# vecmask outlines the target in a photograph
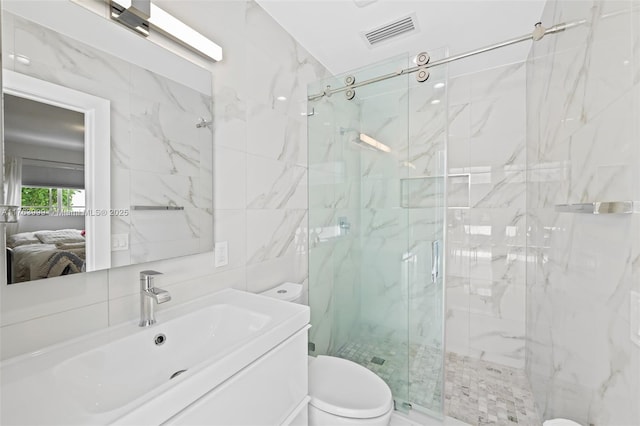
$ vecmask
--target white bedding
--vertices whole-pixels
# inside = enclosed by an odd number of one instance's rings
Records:
[[[84,247],[71,250],[61,250],[57,248],[55,244],[29,244],[13,248],[13,272],[14,278],[13,282],[20,282],[56,276],[71,273],[79,272],[86,257]]]

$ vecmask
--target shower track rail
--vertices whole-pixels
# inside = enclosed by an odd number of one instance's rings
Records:
[[[383,75],[360,82],[333,89],[329,86],[324,90],[319,93],[307,96],[309,101],[320,99],[325,96],[329,97],[333,94],[348,91],[392,78],[413,73],[442,65],[472,56],[515,44],[531,40],[538,41],[548,34],[554,34],[587,23],[586,19],[572,22],[557,24],[549,28],[543,28],[541,22],[536,23],[534,31],[528,34],[484,47],[431,62],[422,65],[418,65]],[[425,79],[419,81],[427,81]]]

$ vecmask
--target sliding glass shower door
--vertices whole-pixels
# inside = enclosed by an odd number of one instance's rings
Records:
[[[419,84],[412,75],[403,75],[357,88],[352,99],[343,92],[308,102],[309,174],[309,301],[311,308],[310,354],[336,356],[352,360],[372,370],[387,382],[392,390],[397,408],[422,407],[438,415],[442,412],[443,321],[444,178],[446,119],[445,75],[437,76],[433,71],[429,82]],[[355,78],[356,83],[415,65],[406,57],[401,57],[345,75],[312,84],[308,89],[309,95],[317,94],[328,87],[343,87],[348,77]]]

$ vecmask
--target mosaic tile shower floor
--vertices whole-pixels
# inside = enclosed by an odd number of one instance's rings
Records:
[[[445,403],[445,415],[452,417],[472,425],[510,425],[540,426],[541,422],[534,407],[533,396],[524,371],[448,352],[446,356]],[[403,398],[411,392],[410,402],[435,411],[440,411],[440,398],[441,370],[438,350],[432,347],[413,345],[409,347],[384,341],[376,343],[373,338],[347,342],[335,355],[356,362],[372,370],[387,382],[396,396]],[[410,379],[407,383],[406,362],[409,363]]]

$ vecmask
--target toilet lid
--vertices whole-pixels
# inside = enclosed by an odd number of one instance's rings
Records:
[[[360,418],[372,418],[384,415],[393,407],[392,394],[387,384],[373,372],[351,361],[335,357],[325,356],[319,356],[310,362],[309,369],[309,384],[310,404],[318,409],[341,417]]]

